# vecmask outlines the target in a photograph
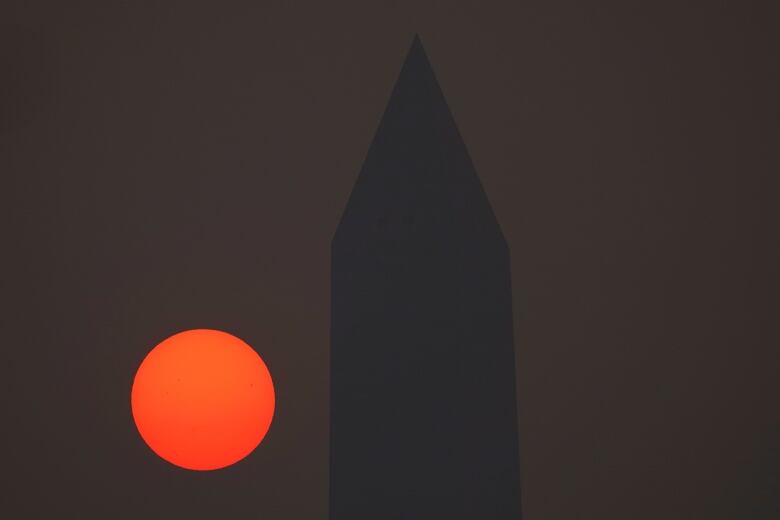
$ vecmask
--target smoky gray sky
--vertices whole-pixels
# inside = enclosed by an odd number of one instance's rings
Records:
[[[776,301],[779,259],[777,242],[778,38],[770,2],[687,5],[676,2],[452,2],[4,2],[0,8],[0,162],[4,254],[2,380],[3,496],[14,518],[208,518],[325,519],[327,515],[330,241],[413,36],[419,33],[511,250],[524,514],[526,519],[775,519],[780,511]],[[251,343],[267,362],[278,387],[277,415],[266,439],[251,457],[224,471],[194,474],[171,466],[152,455],[135,430],[129,410],[130,384],[139,362],[153,345],[174,332],[193,327],[224,328]]]

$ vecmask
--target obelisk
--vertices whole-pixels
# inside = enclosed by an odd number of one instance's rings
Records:
[[[436,519],[519,520],[521,515],[516,394],[509,250],[419,39],[414,40],[332,242],[332,304],[330,520]]]

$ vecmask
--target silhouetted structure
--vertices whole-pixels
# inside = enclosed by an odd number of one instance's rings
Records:
[[[520,487],[509,256],[507,246],[419,40],[415,38],[332,243],[331,471],[330,520],[430,519],[520,519]]]

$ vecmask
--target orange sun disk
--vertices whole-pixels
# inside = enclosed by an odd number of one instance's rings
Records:
[[[193,329],[176,334],[163,341],[150,351],[137,370],[131,393],[132,414],[141,437],[155,453],[165,460],[180,467],[193,470],[214,470],[234,464],[251,453],[264,438],[272,421],[275,405],[274,386],[268,369],[258,354],[242,340],[225,332],[208,329]]]

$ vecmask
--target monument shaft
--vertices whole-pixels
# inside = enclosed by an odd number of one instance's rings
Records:
[[[330,484],[330,520],[423,519],[520,519],[520,486],[509,251],[421,44],[416,38],[403,68],[332,243],[331,465]]]

